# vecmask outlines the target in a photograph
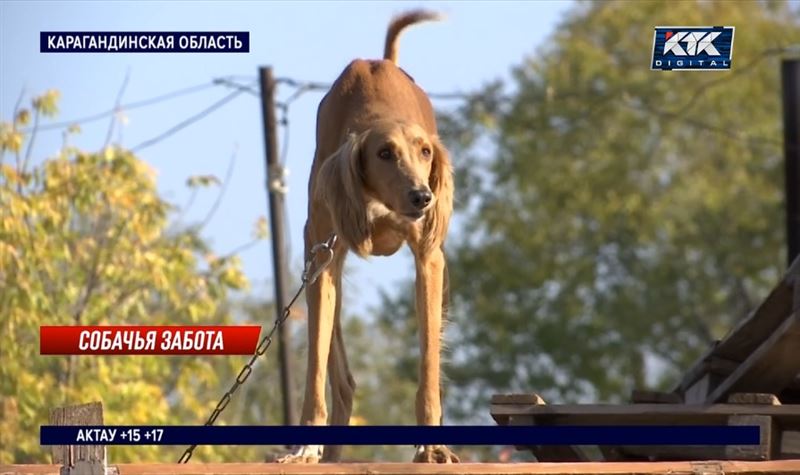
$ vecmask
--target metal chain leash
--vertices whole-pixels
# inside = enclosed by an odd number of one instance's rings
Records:
[[[303,291],[310,285],[314,283],[325,268],[332,262],[334,255],[333,249],[337,240],[336,234],[332,234],[326,241],[316,244],[311,250],[310,255],[305,263],[301,285],[291,300],[285,307],[281,316],[277,318],[270,332],[259,342],[255,352],[239,373],[231,387],[222,397],[204,425],[209,426],[213,425],[219,416],[229,404],[234,394],[245,382],[252,372],[253,366],[257,359],[264,354],[271,345],[274,334],[280,326],[289,316],[292,307]],[[198,444],[194,444],[187,448],[178,461],[181,464],[186,463],[190,460]],[[326,256],[313,273],[309,273],[316,256],[319,252],[324,252]]]

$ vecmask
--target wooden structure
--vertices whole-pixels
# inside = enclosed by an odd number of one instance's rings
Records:
[[[671,393],[636,390],[632,395],[632,405],[548,405],[536,394],[497,395],[492,399],[491,414],[498,424],[529,425],[644,425],[648,424],[669,425],[758,425],[761,429],[761,445],[736,447],[692,446],[647,447],[643,446],[599,447],[599,452],[605,461],[636,460],[692,460],[715,459],[742,460],[767,460],[800,458],[800,318],[800,258],[798,258],[766,299],[724,338],[716,343],[688,370]],[[527,446],[540,461],[587,461],[597,456],[581,447],[559,446]]]
[[[783,278],[764,301],[745,319],[738,324],[726,337],[711,347],[685,374],[673,391],[684,402],[690,404],[702,403],[709,404],[724,401],[730,393],[737,392],[775,393],[783,403],[800,403],[800,320],[800,257],[793,262]]]
[[[755,425],[761,426],[761,446],[601,446],[602,460],[612,461],[629,460],[701,460],[718,459],[741,460],[767,460],[796,457],[800,458],[800,452],[795,454],[791,435],[784,441],[784,433],[800,430],[800,405],[758,404],[745,397],[743,403],[704,405],[670,404],[594,405],[547,405],[536,395],[505,395],[493,397],[491,412],[496,421],[503,425]],[[531,450],[539,461],[588,461],[593,459],[591,452],[581,447],[547,446],[525,447]]]
[[[711,461],[707,462],[670,462],[534,463],[473,463],[446,465],[401,463],[327,464],[299,465],[288,465],[267,463],[185,464],[120,464],[109,467],[111,472],[121,475],[279,475],[454,475],[458,474],[477,475],[575,475],[579,474],[618,475],[787,475],[800,473],[800,461],[735,462],[729,461]],[[59,465],[0,465],[0,475],[59,475]]]
[[[106,475],[107,459],[106,447],[102,445],[69,445],[65,446],[52,446],[52,462],[61,465],[60,475]],[[59,426],[82,425],[103,425],[103,408],[101,402],[92,402],[92,403],[55,408],[51,411],[49,424]]]

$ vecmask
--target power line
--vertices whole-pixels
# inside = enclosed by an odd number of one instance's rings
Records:
[[[329,90],[332,84],[328,84],[314,81],[306,81],[285,77],[275,78],[275,82],[278,84],[285,84],[297,88],[301,88],[309,90]]]
[[[163,140],[176,133],[195,122],[197,122],[244,92],[243,90],[237,89],[198,113],[180,122],[166,131],[157,136],[145,141],[130,149],[133,152],[137,152],[143,149],[151,146]]]
[[[752,135],[747,136],[741,131],[711,124],[687,115],[680,111],[669,111],[659,109],[649,104],[641,103],[636,103],[623,99],[622,104],[632,109],[647,112],[668,119],[680,119],[681,122],[692,126],[697,129],[700,129],[733,139],[745,142],[759,142],[764,144],[781,145],[782,141],[776,138],[772,138]]]
[[[219,84],[214,81],[180,89],[151,98],[118,106],[107,111],[71,120],[57,122],[40,126],[36,129],[39,131],[58,129],[77,124],[82,124],[97,121],[115,114],[121,110],[130,110],[144,107],[173,99],[182,96],[190,94],[218,86]],[[23,132],[30,132],[33,130],[29,128]]]
[[[698,99],[710,89],[718,85],[723,84],[752,69],[766,58],[780,54],[797,52],[799,45],[791,45],[783,47],[768,48],[761,51],[756,54],[756,58],[743,66],[729,72],[730,74],[717,77],[703,84],[696,88],[692,96],[681,106],[669,112],[677,114],[683,113],[694,105]]]
[[[283,84],[296,88],[298,90],[291,96],[293,100],[298,96],[306,92],[322,91],[326,91],[330,89],[332,84],[313,81],[305,81],[286,77],[276,78],[276,83]],[[426,94],[432,99],[445,100],[467,100],[473,98],[475,94],[459,92],[430,92]]]
[[[247,85],[243,85],[238,83],[233,80],[233,77],[228,77],[226,78],[218,78],[213,80],[214,84],[221,85],[232,88],[241,90],[250,94],[255,97],[260,97],[260,93],[252,87]],[[252,79],[251,83],[255,81]]]
[[[226,173],[221,185],[219,193],[215,201],[198,227],[198,229],[203,229],[211,220],[218,210],[230,183],[235,165],[236,159],[238,152],[238,144],[234,149],[231,155]]]

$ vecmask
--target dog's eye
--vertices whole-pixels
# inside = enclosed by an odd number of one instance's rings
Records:
[[[423,157],[428,158],[430,158],[432,153],[431,148],[426,146],[422,148],[422,153]]]
[[[378,153],[378,157],[383,160],[390,160],[392,157],[392,153],[390,149],[388,148],[382,148]]]

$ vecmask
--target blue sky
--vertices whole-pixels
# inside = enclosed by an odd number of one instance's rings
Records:
[[[0,118],[8,120],[21,91],[27,99],[52,87],[62,92],[59,121],[76,119],[112,109],[127,74],[122,104],[136,102],[195,85],[210,84],[214,78],[232,76],[241,84],[255,82],[259,65],[272,65],[276,76],[331,83],[353,57],[374,58],[381,56],[386,26],[393,14],[421,6],[447,14],[446,22],[423,24],[407,31],[400,43],[400,63],[427,92],[469,92],[496,78],[507,78],[511,68],[536,50],[553,31],[573,2],[261,2],[0,2]],[[224,200],[203,233],[218,254],[226,254],[249,240],[255,220],[267,212],[262,121],[258,97],[243,93],[202,120],[137,154],[157,171],[159,191],[172,203],[183,206],[191,194],[184,184],[188,176],[202,174],[224,177],[232,154],[237,158]],[[246,54],[39,54],[39,31],[54,31],[250,31],[250,52]],[[290,271],[297,279],[302,265],[302,228],[305,222],[307,177],[314,151],[315,112],[323,93],[309,92],[298,98],[289,108],[290,136],[287,159],[289,191],[287,197],[291,252]],[[131,148],[158,135],[232,92],[218,85],[151,106],[123,111],[127,123],[114,133],[112,141]],[[366,316],[378,301],[379,287],[390,291],[414,271],[409,251],[390,257],[363,261],[350,256],[346,283],[346,311]],[[272,299],[270,242],[264,242],[242,254],[245,272],[253,283],[252,293]],[[106,141],[109,119],[82,124],[82,133],[71,142],[86,150],[98,150]],[[62,144],[59,130],[39,132],[34,157],[52,156]],[[216,191],[200,192],[185,219],[200,222],[216,199]],[[434,106],[443,111],[456,105],[451,101],[435,101]],[[285,98],[294,91],[282,86],[278,98]],[[281,130],[279,146],[285,147]]]

